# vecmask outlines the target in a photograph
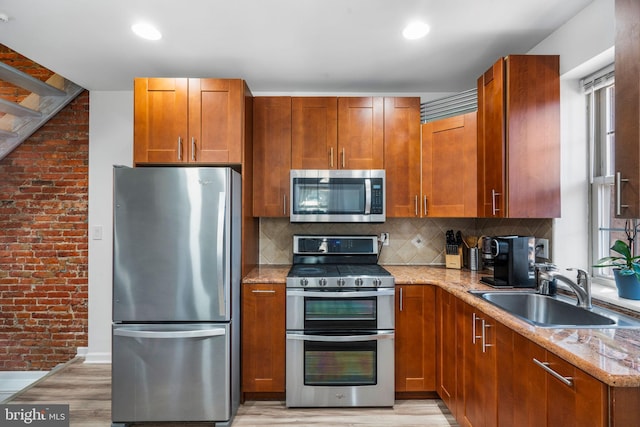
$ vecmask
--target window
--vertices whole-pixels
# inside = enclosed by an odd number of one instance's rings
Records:
[[[614,172],[615,124],[615,86],[613,74],[613,65],[588,78],[582,80],[586,94],[587,120],[591,159],[591,242],[592,252],[591,257],[593,262],[603,257],[611,255],[610,248],[617,239],[627,241],[625,230],[626,219],[616,219],[614,214],[615,204]],[[613,279],[613,274],[610,268],[602,269],[593,269],[593,276],[597,279]],[[634,219],[631,225],[635,225]]]

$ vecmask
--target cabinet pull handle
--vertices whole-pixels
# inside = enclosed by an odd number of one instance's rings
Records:
[[[401,286],[400,290],[399,307],[399,311],[403,312],[403,289]]]
[[[621,184],[622,182],[626,182],[630,181],[627,179],[623,179],[620,172],[616,172],[616,184],[615,182],[616,190],[616,215],[619,216],[621,215],[621,208],[627,208],[630,206],[628,205],[622,205],[621,196]]]
[[[424,211],[423,211],[425,216],[428,216],[427,201],[427,196],[425,195],[423,199]]]
[[[476,321],[480,318],[474,313],[472,313],[472,344],[476,345],[476,339],[479,338],[481,338],[476,335]]]
[[[492,346],[492,344],[488,344],[486,340],[486,329],[492,326],[488,324],[487,325],[484,319],[481,319],[482,329],[482,352],[485,353],[487,348]]]
[[[194,161],[196,160],[196,148],[195,137],[192,137],[191,142],[191,160]]]
[[[342,167],[344,170],[345,166],[345,148],[342,148]]]
[[[495,191],[495,189],[492,189],[492,215],[495,216],[500,209],[498,208],[497,207],[496,198],[502,194]]]
[[[569,387],[573,387],[573,377],[567,377],[563,376],[554,370],[549,367],[549,362],[542,362],[533,357],[533,362],[539,366],[544,370],[563,383]]]
[[[283,194],[283,215],[287,216],[287,199],[286,194]]]
[[[416,195],[415,198],[415,215],[417,218],[419,214],[418,211],[418,195]]]
[[[333,168],[334,166],[334,158],[333,147],[331,147],[330,150],[330,168]]]
[[[250,292],[255,293],[268,293],[272,294],[276,292],[275,290],[265,290],[255,289]]]
[[[182,138],[180,137],[178,137],[178,138],[177,157],[180,162],[182,159]]]

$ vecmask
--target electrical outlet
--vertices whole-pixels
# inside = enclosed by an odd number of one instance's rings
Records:
[[[540,238],[541,239],[536,239],[535,244],[535,254],[536,258],[542,258],[548,260],[549,260],[549,243],[548,239],[544,239]]]
[[[384,242],[383,243],[383,246],[389,246],[390,233],[386,232],[382,232],[380,235],[380,241]]]

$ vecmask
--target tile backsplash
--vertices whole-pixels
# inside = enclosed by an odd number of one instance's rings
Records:
[[[421,219],[389,218],[384,224],[336,223],[290,223],[288,218],[260,218],[260,264],[290,264],[292,260],[292,242],[294,234],[371,234],[378,235],[387,231],[390,235],[389,245],[382,248],[379,260],[380,264],[393,265],[443,265],[445,260],[444,253],[445,233],[447,229],[460,230],[463,236],[498,235],[527,235],[551,240],[553,219],[511,219],[459,218],[437,219],[425,218]]]

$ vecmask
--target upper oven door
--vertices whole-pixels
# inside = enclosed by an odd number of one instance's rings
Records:
[[[395,288],[342,289],[287,289],[287,314],[286,318],[287,330],[313,331],[344,330],[394,330],[394,314]]]
[[[290,200],[290,222],[385,222],[385,170],[291,170],[290,177],[290,187],[291,191]]]

